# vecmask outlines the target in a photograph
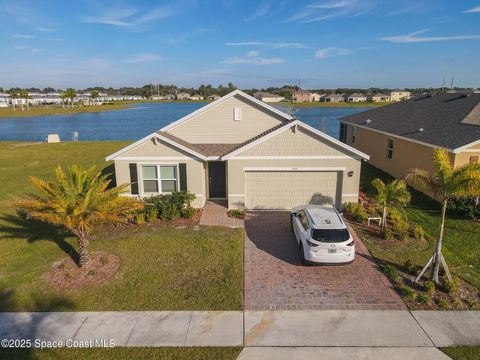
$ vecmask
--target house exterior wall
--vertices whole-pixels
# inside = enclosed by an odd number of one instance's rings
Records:
[[[433,169],[432,157],[434,148],[430,146],[420,144],[362,128],[356,126],[355,142],[352,142],[352,125],[347,124],[347,144],[369,155],[371,164],[397,178],[402,178],[406,176],[412,168],[420,168],[432,173]],[[390,137],[394,142],[393,159],[387,159],[387,142]],[[456,154],[450,153],[451,161],[456,165]]]
[[[390,93],[391,101],[399,101],[409,99],[411,95],[411,93],[407,91],[394,91]]]
[[[457,167],[468,164],[472,162],[480,163],[480,144],[468,148],[461,152],[455,154],[454,166]]]
[[[174,148],[168,144],[160,142],[147,141],[143,144],[123,154],[114,160],[116,181],[118,185],[127,183],[131,183],[130,176],[130,164],[136,164],[137,168],[139,196],[148,196],[143,194],[143,187],[141,171],[141,165],[177,165],[182,163],[186,164],[187,178],[187,190],[197,196],[192,205],[195,207],[203,207],[206,200],[205,170],[206,164],[202,160],[193,158],[188,154]],[[131,194],[130,186],[127,193]]]
[[[310,97],[310,93],[306,92],[298,92],[293,94],[293,101],[296,102],[309,102],[311,101]]]
[[[192,118],[168,130],[169,133],[186,141],[192,143],[241,143],[277,125],[282,121],[279,116],[259,107],[259,106],[239,97],[235,96],[211,108],[204,111]],[[241,120],[237,121],[233,121],[234,108],[241,108]]]

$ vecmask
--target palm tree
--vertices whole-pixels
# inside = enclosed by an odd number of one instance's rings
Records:
[[[92,92],[90,94],[90,99],[94,100],[92,101],[95,102],[96,98],[97,100],[100,95],[101,94],[97,91],[99,90],[92,90]]]
[[[143,204],[137,200],[129,197],[119,196],[126,188],[128,184],[108,189],[110,182],[108,176],[96,171],[94,166],[88,169],[72,166],[65,173],[59,165],[55,172],[55,180],[50,183],[34,177],[30,178],[35,187],[41,191],[41,195],[30,194],[28,200],[18,201],[15,204],[18,210],[29,218],[41,221],[65,228],[77,238],[77,242],[79,257],[79,266],[83,267],[89,265],[90,257],[88,250],[89,242],[89,236],[96,226],[107,223],[124,223],[128,221],[129,216],[132,212],[143,208]]]
[[[419,189],[432,194],[435,199],[439,200],[442,204],[440,227],[439,234],[434,253],[415,280],[417,282],[431,265],[431,270],[430,279],[438,284],[439,280],[439,270],[442,265],[449,280],[451,281],[451,276],[442,252],[442,246],[444,231],[446,212],[449,200],[454,197],[472,197],[480,194],[480,164],[469,164],[454,168],[451,162],[447,151],[443,149],[435,149],[433,155],[434,172],[431,176],[427,171],[420,169],[412,169],[406,178],[407,182],[411,185]]]
[[[389,206],[404,206],[408,204],[411,199],[411,195],[404,180],[395,180],[386,184],[380,179],[377,178],[372,181],[372,185],[373,185],[377,192],[376,199],[377,203],[382,206],[382,219],[381,228],[383,232],[386,227],[387,211]]]
[[[68,94],[64,91],[63,90],[60,94],[60,98],[62,99],[62,108],[65,108],[65,103],[67,98],[68,100]]]
[[[16,109],[15,104],[16,106],[15,98],[16,100],[19,96],[18,91],[15,89],[10,89],[9,91],[9,95],[12,100],[12,105],[14,112]]]
[[[73,101],[77,94],[76,90],[72,88],[67,88],[65,92],[66,96],[66,97],[70,99],[70,107],[73,107]]]
[[[19,93],[19,97],[20,97],[25,100],[26,106],[27,106],[27,110],[29,110],[29,104],[28,100],[32,98],[31,97],[28,92],[27,90],[20,90]],[[23,109],[23,102],[22,104],[22,111]]]

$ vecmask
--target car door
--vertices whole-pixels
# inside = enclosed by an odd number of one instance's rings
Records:
[[[299,244],[304,241],[306,240],[306,232],[308,231],[309,227],[308,219],[306,213],[302,210],[298,212],[297,213],[294,219],[294,230],[297,240]]]

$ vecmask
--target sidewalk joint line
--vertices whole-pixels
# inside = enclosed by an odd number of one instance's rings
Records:
[[[188,346],[185,344],[187,344],[188,336],[190,328],[191,321],[193,316],[193,311],[189,311],[189,319],[186,331],[184,342],[184,346]]]
[[[431,342],[434,347],[436,347],[436,345],[432,338],[430,336],[427,332],[422,326],[414,315],[410,309],[409,312],[412,317],[418,325],[426,335]]]
[[[74,334],[72,335],[72,339],[76,339],[75,338],[79,331],[83,326],[88,319],[90,317],[87,315],[84,319],[80,325],[76,330]]]

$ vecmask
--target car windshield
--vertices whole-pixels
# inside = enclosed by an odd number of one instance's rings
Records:
[[[321,242],[332,243],[343,242],[349,240],[349,234],[347,229],[312,229],[312,238],[317,241]]]

